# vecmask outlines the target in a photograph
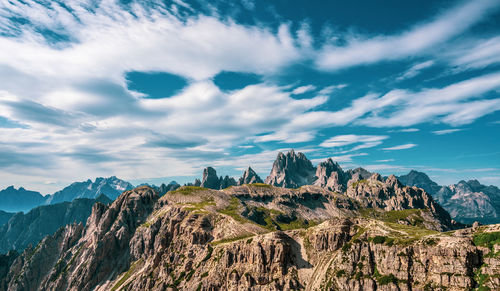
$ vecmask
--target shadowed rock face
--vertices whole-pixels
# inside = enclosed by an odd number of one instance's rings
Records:
[[[286,189],[259,184],[232,187],[223,191],[184,187],[160,197],[151,187],[140,187],[124,193],[109,206],[96,202],[86,225],[70,225],[45,238],[38,247],[28,249],[8,265],[8,271],[0,280],[10,290],[165,290],[169,288],[183,290],[422,290],[432,287],[433,289],[466,290],[483,286],[498,291],[500,282],[496,276],[500,271],[500,258],[489,253],[500,250],[499,244],[491,248],[473,245],[471,238],[479,229],[466,229],[444,234],[431,230],[362,216],[358,207],[370,198],[365,186],[355,185],[358,198],[351,198],[319,187],[307,186],[297,189]],[[398,207],[406,203],[398,197],[412,196],[409,187],[402,186],[395,177],[389,177],[385,183],[379,175],[373,175],[368,183],[384,192],[372,195],[376,199],[385,196],[398,199],[385,199],[384,203]],[[264,213],[267,227],[247,219],[243,214],[252,209]],[[293,214],[299,219],[307,219],[310,224],[298,226],[297,222],[283,223],[278,217]],[[481,233],[500,232],[500,225],[480,228]],[[490,275],[479,283],[477,272]],[[415,206],[426,201],[414,201]],[[403,212],[396,212],[400,219]]]
[[[203,170],[203,176],[201,182],[201,187],[213,189],[220,189],[220,181],[215,169],[211,167],[208,167]]]
[[[90,215],[93,207],[94,203],[98,202],[108,204],[112,201],[103,195],[95,199],[76,199],[72,202],[65,202],[52,205],[39,206],[26,213],[17,213],[5,224],[0,229],[0,253],[6,253],[10,250],[22,251],[29,245],[35,245],[44,237],[55,232],[60,228],[73,223],[85,223]]]
[[[306,158],[304,154],[300,152],[296,154],[294,150],[292,150],[286,154],[279,153],[276,160],[275,160],[270,174],[266,179],[265,183],[274,186],[288,188],[297,188],[304,185],[309,185],[313,183],[315,179],[315,174],[316,170],[310,161]]]
[[[44,204],[47,198],[43,196],[38,192],[32,191],[27,190],[22,187],[16,189],[12,186],[7,187],[7,188],[0,191],[0,210],[13,213],[22,211],[23,212],[27,212],[37,206]]]
[[[263,183],[262,179],[258,176],[256,172],[250,167],[243,173],[243,176],[239,179],[238,184],[239,185],[250,184],[259,183]]]

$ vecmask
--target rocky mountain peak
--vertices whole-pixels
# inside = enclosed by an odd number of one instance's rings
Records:
[[[245,171],[240,179],[239,178],[238,185],[250,184],[259,183],[263,183],[262,179],[258,176],[256,172],[250,167],[246,170]]]
[[[402,186],[402,185],[398,179],[397,179],[395,175],[390,175],[386,180],[385,182],[389,187],[398,188]],[[380,179],[380,175],[379,174],[375,174],[373,175],[378,175]]]
[[[427,192],[431,194],[433,194],[439,191],[440,186],[435,182],[431,180],[427,174],[415,170],[411,170],[408,174],[397,177],[400,182],[405,185],[411,186],[415,186],[423,189]]]
[[[313,184],[325,188],[332,191],[341,192],[345,191],[349,178],[347,174],[343,171],[339,164],[335,162],[330,158],[325,161],[320,163],[316,170],[316,180]]]
[[[203,187],[213,189],[219,189],[220,187],[220,181],[215,169],[211,167],[208,167],[203,170],[203,175],[200,186]]]
[[[266,179],[265,183],[279,187],[292,188],[297,188],[301,186],[311,184],[314,180],[316,169],[303,153],[296,153],[292,150],[286,154],[280,152],[275,160],[270,174]]]

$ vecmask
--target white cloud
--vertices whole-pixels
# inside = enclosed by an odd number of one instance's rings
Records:
[[[434,133],[436,135],[443,135],[452,133],[464,130],[462,129],[454,128],[456,129],[449,129],[433,131],[431,132]]]
[[[386,151],[401,150],[413,148],[417,146],[417,144],[409,143],[407,144],[405,144],[391,147],[385,148],[382,149]]]
[[[380,97],[363,97],[355,100],[351,106],[345,110],[358,115],[371,113],[355,122],[358,124],[376,127],[410,126],[431,120],[438,121],[455,126],[470,123],[478,118],[500,109],[500,99],[472,100],[480,98],[482,94],[500,88],[500,73],[497,72],[466,80],[441,88],[429,88],[416,92],[404,90],[393,90]],[[356,100],[364,100],[365,104],[358,104]],[[381,115],[382,110],[389,110]],[[371,105],[375,109],[370,109]]]
[[[449,56],[451,64],[460,69],[472,69],[483,68],[495,64],[500,63],[500,36],[490,38],[473,40],[469,39],[459,44],[454,44],[454,47],[444,54]]]
[[[479,21],[486,15],[496,10],[500,4],[495,0],[476,0],[474,1],[468,1],[443,13],[430,22],[418,25],[409,30],[398,35],[388,36],[378,36],[370,38],[365,38],[362,36],[354,35],[347,41],[347,45],[341,46],[335,46],[330,44],[323,47],[316,60],[316,64],[320,69],[329,70],[336,70],[353,66],[375,63],[381,61],[397,60],[425,53],[439,44],[441,44],[471,27]]]
[[[319,91],[319,94],[322,95],[328,95],[335,91],[336,90],[342,89],[348,86],[346,85],[348,84],[339,84],[337,85],[333,85],[325,87]]]
[[[295,88],[292,92],[292,94],[297,95],[304,94],[304,93],[312,91],[316,89],[316,86],[312,85],[305,85],[307,86],[303,86]]]
[[[414,65],[405,72],[395,79],[398,81],[399,81],[412,78],[418,75],[423,70],[432,66],[435,62],[431,60],[424,62]]]
[[[130,12],[125,10],[119,5],[112,2],[102,2],[93,14],[76,1],[67,4],[74,12],[74,17],[54,1],[49,5],[54,9],[49,9],[34,2],[25,5],[20,2],[14,1],[7,3],[7,11],[16,16],[23,17],[43,27],[56,28],[69,33],[76,41],[59,48],[49,45],[34,32],[26,31],[18,38],[0,38],[0,46],[3,52],[0,57],[0,64],[8,65],[29,74],[54,77],[59,79],[98,78],[111,78],[117,81],[122,81],[123,72],[135,70],[142,71],[164,71],[199,80],[208,78],[224,70],[268,74],[301,57],[300,50],[292,36],[287,25],[282,25],[276,34],[265,28],[239,25],[231,21],[222,21],[213,17],[200,15],[186,20],[179,19],[168,10],[159,6],[154,11],[135,4]]]
[[[340,135],[332,137],[322,142],[320,145],[322,147],[332,148],[343,147],[356,144],[352,149],[343,152],[355,151],[362,149],[370,148],[375,147],[381,144],[384,140],[388,138],[388,136],[370,135],[357,135],[351,134],[349,135]]]
[[[402,129],[394,130],[389,130],[389,132],[403,132],[407,133],[412,132],[417,132],[420,130],[417,128],[406,128]]]

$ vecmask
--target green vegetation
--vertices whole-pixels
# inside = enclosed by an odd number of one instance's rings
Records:
[[[184,208],[186,210],[190,211],[195,212],[203,210],[206,206],[214,206],[217,204],[213,201],[215,200],[211,197],[210,198],[201,202],[197,203],[188,203],[189,206]]]
[[[407,209],[398,211],[392,210],[394,211],[380,211],[373,209],[365,209],[360,210],[361,215],[368,218],[374,218],[386,222],[397,223],[401,221],[405,221],[413,226],[417,226],[422,227],[424,222],[424,220],[421,215],[421,212],[429,211],[426,209]]]
[[[206,256],[203,258],[202,262],[204,262],[208,260],[209,260],[212,255],[213,251],[213,247],[210,244],[206,247],[208,247],[208,251]]]
[[[241,223],[245,223],[249,221],[240,215],[239,209],[240,203],[239,199],[235,197],[231,197],[230,204],[225,208],[217,211],[220,213],[230,216],[237,221]]]
[[[372,238],[372,242],[376,244],[382,244],[386,241],[387,237],[385,236],[376,236]]]
[[[125,282],[133,275],[136,270],[138,266],[138,265],[142,263],[142,259],[140,259],[132,264],[128,271],[124,274],[120,280],[115,284],[111,290],[112,291],[118,290],[123,284]]]
[[[284,213],[280,211],[273,209],[269,209],[262,207],[259,207],[251,209],[259,216],[252,219],[252,221],[271,231],[282,230],[305,229],[318,224],[316,221],[308,221],[308,220],[296,217],[290,217]]]
[[[481,233],[478,233],[474,234],[473,241],[476,246],[482,246],[487,247],[493,250],[493,246],[496,244],[500,244],[500,232],[485,232]]]
[[[338,270],[336,273],[336,277],[338,278],[344,276],[346,272],[344,271],[346,270],[340,269],[342,270]]]
[[[202,274],[201,273],[201,278],[207,277],[209,274],[210,273],[206,272]]]
[[[362,180],[357,181],[351,184],[351,187],[356,188],[359,184],[363,184],[367,183],[367,180],[366,179],[362,179]]]
[[[186,195],[191,195],[199,191],[207,190],[209,189],[201,187],[195,186],[183,186],[178,189],[173,191],[169,191],[169,195],[179,194]]]

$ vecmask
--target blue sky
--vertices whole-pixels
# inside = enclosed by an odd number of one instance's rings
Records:
[[[134,183],[148,182],[189,181],[201,175],[202,168],[214,165],[219,174],[240,176],[244,168],[251,166],[265,178],[277,153],[294,148],[305,153],[315,164],[331,156],[345,168],[362,167],[385,174],[402,174],[414,169],[426,172],[439,184],[450,184],[462,179],[477,179],[486,184],[500,185],[500,4],[497,0],[445,1],[263,1],[250,0],[232,1],[97,1],[93,0],[45,1],[13,0],[0,3],[0,175],[0,188],[14,184],[49,194],[72,182],[100,176],[116,176]]]

